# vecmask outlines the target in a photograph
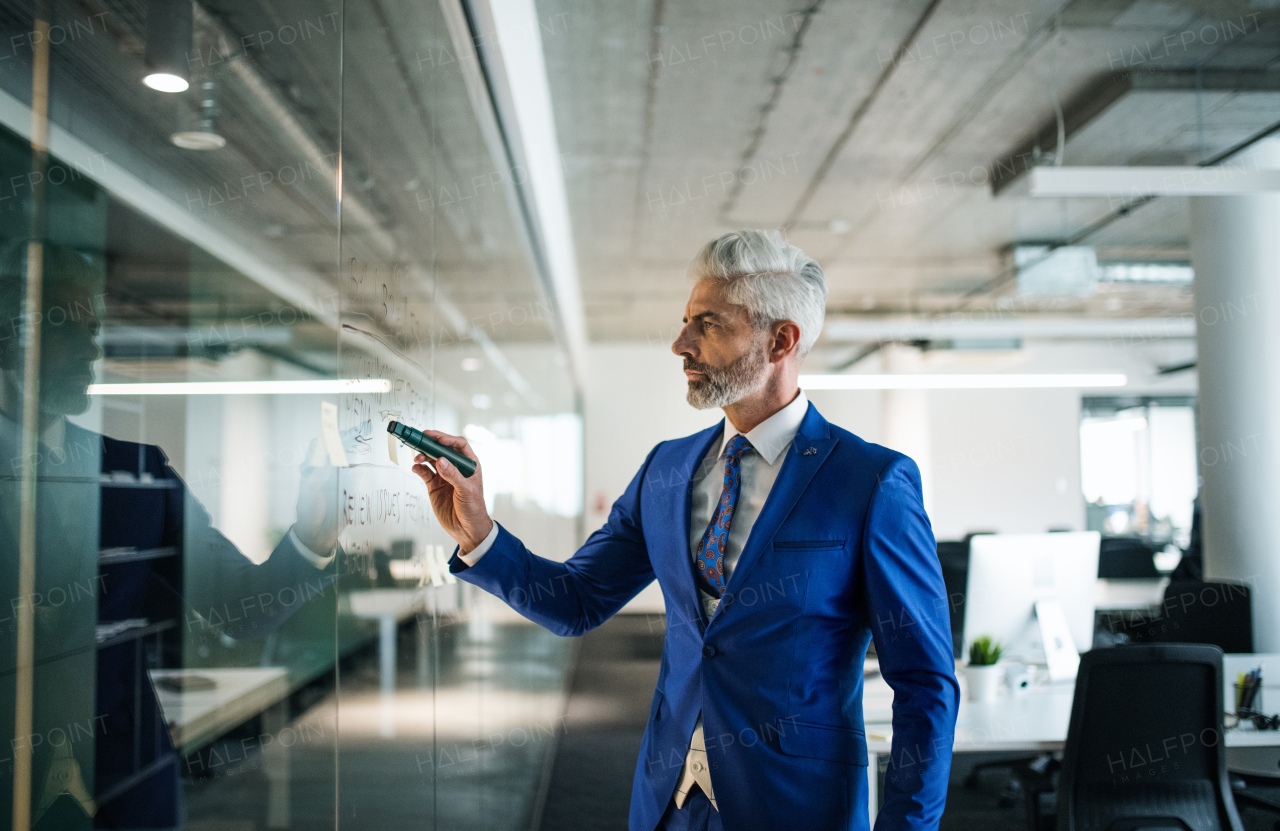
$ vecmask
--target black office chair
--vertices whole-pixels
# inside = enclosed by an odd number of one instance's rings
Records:
[[[1131,636],[1134,641],[1145,643],[1187,643],[1216,645],[1228,653],[1253,653],[1253,634],[1250,591],[1247,585],[1225,582],[1179,581],[1170,583],[1165,590],[1161,617],[1133,629]]]
[[[1213,645],[1126,645],[1082,655],[1062,763],[1056,810],[1056,831],[1136,831],[1159,828],[1186,831],[1243,831],[1229,787],[1224,750],[1222,650]],[[1028,818],[1031,829],[1043,829],[1047,825],[1039,814],[1039,793],[1028,787]]]
[[[963,646],[964,598],[966,589],[969,555],[969,543],[965,541],[942,541],[937,543],[937,552],[940,562],[945,589],[947,593],[950,618],[950,628],[953,645],[953,657],[962,658]]]
[[[1280,781],[1273,777],[1231,773],[1232,792],[1238,807],[1248,806],[1276,817],[1280,817]],[[1280,831],[1280,819],[1273,819],[1274,831]]]

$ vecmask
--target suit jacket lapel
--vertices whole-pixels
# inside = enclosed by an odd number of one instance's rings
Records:
[[[741,556],[732,570],[726,589],[727,593],[737,593],[763,551],[768,547],[784,519],[788,516],[816,473],[839,440],[830,436],[829,424],[810,401],[806,413],[796,434],[783,459],[783,465],[744,546]],[[720,616],[718,610],[713,621]]]
[[[690,548],[691,505],[694,477],[702,460],[723,433],[725,420],[723,417],[719,423],[690,438],[683,454],[672,471],[672,489],[679,497],[672,500],[673,516],[666,526],[679,536],[671,542],[670,550],[674,552],[677,559],[674,572],[680,585],[680,594],[688,604],[688,609],[680,612],[698,621],[702,621],[702,606],[698,592]]]

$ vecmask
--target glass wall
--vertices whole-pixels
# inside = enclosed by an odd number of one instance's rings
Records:
[[[495,148],[465,77],[468,33],[447,25],[441,4],[274,0],[41,0],[0,4],[0,566],[4,591],[0,655],[0,823],[16,828],[144,828],[523,827],[537,804],[541,767],[559,729],[569,645],[502,609],[447,572],[454,543],[441,531],[407,449],[388,442],[389,420],[465,435],[479,454],[492,514],[539,553],[569,555],[580,533],[582,424],[551,301],[540,290],[512,167]]]

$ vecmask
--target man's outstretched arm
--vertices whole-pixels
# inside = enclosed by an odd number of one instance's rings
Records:
[[[593,533],[568,562],[556,562],[531,553],[511,532],[491,521],[484,506],[482,466],[469,478],[445,461],[432,472],[421,455],[414,469],[427,484],[435,511],[443,527],[459,543],[448,565],[457,576],[499,597],[519,613],[555,633],[566,636],[581,635],[613,615],[655,578],[642,530],[640,504],[645,473],[657,449],[656,445],[621,497],[616,500],[605,525]],[[431,437],[458,450],[479,463],[465,439],[425,430]]]

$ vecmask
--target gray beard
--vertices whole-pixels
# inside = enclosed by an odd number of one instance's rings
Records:
[[[725,368],[706,367],[702,369],[695,367],[690,368],[705,372],[706,380],[688,382],[687,402],[698,409],[721,408],[735,403],[762,388],[766,384],[768,362],[767,353],[763,345],[757,344]]]

